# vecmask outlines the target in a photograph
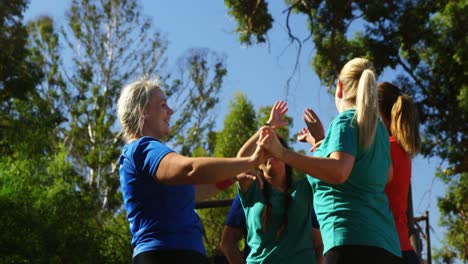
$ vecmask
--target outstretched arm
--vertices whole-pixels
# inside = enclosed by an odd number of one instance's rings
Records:
[[[250,169],[252,170],[245,171],[241,173],[236,176],[238,181],[239,187],[241,193],[245,193],[249,188],[253,181],[257,179],[258,175],[258,172],[254,170],[256,169]],[[260,134],[260,130],[259,129],[252,137],[248,139],[237,153],[237,157],[243,157],[251,155],[251,154],[257,147],[257,142],[259,138]]]
[[[287,119],[286,121],[284,117],[288,109],[285,101],[276,101],[271,110],[269,119],[266,125],[273,129],[275,128],[279,128],[287,124]],[[260,175],[255,170],[251,170],[242,173],[237,176],[239,186],[241,193],[245,193],[245,191],[250,187],[252,180],[259,179],[260,188],[262,188],[263,181]],[[241,157],[250,156],[257,147],[257,143],[261,137],[260,128],[252,137],[247,140],[238,152],[237,157]]]
[[[253,154],[247,157],[237,158],[223,158],[201,157],[193,158],[180,155],[176,153],[169,153],[162,159],[154,176],[156,180],[164,183],[173,184],[201,184],[214,183],[231,178],[239,173],[258,167],[265,159],[263,150],[259,147],[254,150]]]
[[[261,134],[264,139],[260,145],[267,151],[274,156],[282,160],[291,166],[308,174],[322,181],[333,184],[342,184],[348,179],[354,164],[354,157],[350,154],[343,152],[332,152],[329,157],[326,158],[314,157],[301,154],[283,147],[278,140],[274,132],[267,128],[262,128]]]

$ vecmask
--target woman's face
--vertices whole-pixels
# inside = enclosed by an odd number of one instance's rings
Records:
[[[160,89],[154,89],[152,93],[150,100],[145,111],[145,117],[143,130],[143,134],[147,136],[151,136],[156,138],[161,139],[168,135],[170,131],[170,126],[169,122],[172,115],[173,111],[167,104],[167,100],[164,95]]]
[[[286,173],[285,170],[285,164],[282,160],[272,157],[265,161],[261,168],[264,174],[268,176],[273,178],[284,177]]]

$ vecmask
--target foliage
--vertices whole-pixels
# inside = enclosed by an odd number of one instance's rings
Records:
[[[24,151],[31,152],[42,151],[41,147],[34,148],[30,143],[34,141],[35,137],[40,135],[39,131],[30,131],[30,127],[38,126],[42,122],[52,123],[56,116],[46,117],[42,117],[42,113],[47,112],[46,107],[34,91],[34,87],[39,83],[43,75],[37,63],[32,58],[31,52],[27,47],[27,32],[25,27],[22,23],[22,15],[27,5],[27,1],[15,0],[17,1],[2,1],[0,11],[0,127],[0,156],[11,155],[15,152],[15,148],[22,146]],[[20,131],[28,134],[18,133]]]
[[[451,191],[447,193],[445,197],[439,198],[438,204],[441,214],[445,216],[440,218],[440,223],[447,228],[447,242],[442,249],[437,252],[437,258],[442,259],[444,263],[448,263],[459,254],[458,259],[468,261],[468,256],[466,255],[468,251],[468,237],[467,233],[468,229],[468,187],[468,173],[462,173],[461,175],[451,176],[451,177],[459,177],[455,180],[452,178],[447,182],[448,184],[447,188],[451,190]]]
[[[148,75],[154,75],[165,62],[164,55],[166,48],[166,40],[156,31],[152,27],[151,20],[141,14],[141,8],[135,1],[119,0],[74,0],[66,14],[66,25],[61,30],[61,36],[72,54],[71,61],[65,61],[70,68],[61,68],[67,87],[62,96],[68,115],[68,121],[64,134],[65,143],[70,149],[71,158],[76,169],[87,181],[88,185],[83,191],[97,192],[102,207],[106,210],[116,210],[121,204],[121,195],[117,193],[119,185],[117,167],[116,163],[122,144],[119,132],[116,126],[116,103],[121,87],[137,76]]]
[[[373,62],[378,75],[391,69],[397,73],[397,78],[393,82],[399,85],[412,95],[419,106],[421,119],[424,128],[422,154],[427,157],[437,156],[449,166],[441,169],[439,174],[448,184],[446,196],[440,203],[442,221],[448,228],[447,238],[448,248],[455,250],[457,258],[467,261],[468,252],[468,231],[465,218],[460,217],[467,213],[449,198],[459,193],[466,193],[468,186],[462,184],[468,170],[467,153],[468,138],[467,131],[468,80],[466,76],[467,46],[468,40],[464,29],[467,22],[468,1],[433,0],[427,1],[389,1],[324,1],[318,0],[296,1],[287,0],[286,5],[285,23],[290,38],[301,46],[303,41],[293,34],[289,20],[290,16],[296,14],[306,16],[311,36],[306,37],[304,42],[310,39],[315,50],[311,64],[316,74],[326,86],[332,87],[341,68],[345,62],[354,57],[366,57]],[[251,35],[261,34],[265,41],[267,32],[272,26],[267,22],[255,28],[244,27],[236,30],[242,36],[241,43],[250,44],[248,40]],[[250,12],[237,12],[234,16],[240,26],[254,19]],[[446,204],[453,202],[451,208],[457,209],[451,213],[445,210]],[[458,218],[459,221],[453,221],[452,217]],[[463,232],[451,232],[459,229]],[[232,6],[226,4],[230,11]]]
[[[258,0],[254,1],[248,0],[224,0],[225,4],[228,8],[231,16],[235,17],[238,22],[238,26],[236,30],[239,34],[240,43],[252,44],[252,35],[256,37],[256,42],[265,42],[266,38],[265,37],[267,31],[271,28],[273,20],[272,16],[268,12],[268,3],[263,0]]]
[[[42,75],[38,67],[33,61],[29,60],[30,51],[26,48],[27,36],[27,31],[25,27],[22,23],[23,14],[28,4],[28,0],[14,0],[10,1],[2,1],[0,4],[0,84],[0,99],[1,107],[11,99],[15,98],[26,99],[28,92],[32,90]]]
[[[74,0],[66,15],[66,24],[57,26],[52,17],[42,16],[24,26],[21,20],[27,1],[2,1],[0,11],[1,25],[0,64],[0,128],[0,208],[6,213],[1,215],[2,231],[0,242],[2,263],[127,263],[132,256],[131,239],[128,223],[121,207],[121,195],[118,191],[117,160],[122,144],[116,119],[115,102],[122,86],[137,76],[159,74],[164,83],[170,75],[164,75],[166,40],[152,28],[151,20],[141,15],[141,8],[136,1],[116,0]],[[199,134],[205,134],[212,150],[214,145],[211,121],[203,123],[218,101],[216,95],[219,91],[226,71],[223,57],[198,48],[187,53],[186,62],[180,64],[181,75],[190,71],[191,81],[179,80],[180,87],[170,89],[173,93],[190,91],[191,108],[184,108],[179,114],[187,117],[182,127],[194,122],[193,112],[201,113],[196,119]],[[199,136],[198,143],[205,142],[205,136]],[[213,59],[212,67],[209,63],[209,54]],[[183,100],[181,107],[189,102]]]
[[[99,244],[96,236],[99,232],[99,224],[96,217],[100,209],[94,202],[94,198],[80,191],[80,178],[65,159],[65,152],[61,151],[56,155],[37,157],[33,159],[23,157],[14,159],[3,157],[0,161],[0,208],[2,208],[0,231],[0,253],[3,263],[101,263],[102,259],[97,251]]]
[[[251,102],[241,93],[237,93],[229,104],[229,111],[224,121],[223,129],[217,133],[216,144],[214,150],[214,156],[219,157],[235,157],[238,151],[242,146],[257,130],[257,125],[255,111]],[[214,254],[219,244],[224,224],[229,211],[229,207],[226,208],[211,208],[199,210],[198,213],[205,229],[205,245],[208,255]],[[218,193],[212,199],[216,200],[221,199],[231,199],[236,195],[237,190],[234,184],[226,190]]]
[[[98,249],[99,247],[99,254],[104,259],[102,263],[106,263],[110,264],[115,263],[128,263],[133,254],[133,249],[131,245],[131,241],[132,237],[129,229],[129,225],[127,220],[125,211],[123,210],[114,215],[109,215],[104,218],[105,219],[98,234],[99,242]]]
[[[227,73],[224,57],[207,49],[195,48],[189,50],[179,59],[177,64],[179,70],[177,78],[173,81],[171,86],[164,91],[166,95],[172,103],[175,114],[175,122],[171,129],[171,133],[166,140],[172,140],[174,147],[180,147],[180,154],[190,156],[193,150],[200,147],[209,150],[209,135],[213,130],[215,118],[215,108],[219,100],[218,95],[222,87],[223,80]]]

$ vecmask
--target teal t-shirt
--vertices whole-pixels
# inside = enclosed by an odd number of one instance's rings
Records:
[[[283,218],[285,194],[279,191],[266,182],[265,183],[270,189],[271,215],[269,219],[266,232],[262,232],[261,216],[265,203],[262,191],[255,182],[249,187],[246,193],[240,196],[241,202],[246,216],[247,234],[247,244],[251,247],[251,251],[246,260],[249,263],[316,263],[316,258],[313,247],[312,228],[311,212],[313,204],[313,196],[311,187],[307,179],[305,178],[294,183],[290,191],[292,199],[288,209],[288,225],[280,240],[276,242],[276,234]]]
[[[388,170],[391,164],[390,155],[390,148],[387,131],[383,123],[379,121],[376,130],[375,142],[366,151],[360,147],[358,141],[359,131],[356,120],[353,118],[356,110],[347,110],[335,117],[330,125],[323,143],[315,152],[313,156],[327,157],[333,152],[344,152],[354,156],[355,162],[350,175],[346,182],[338,185],[330,184],[308,176],[314,192],[314,206],[320,226],[324,247],[324,254],[333,247],[344,245],[363,245],[380,247],[397,256],[401,256],[399,241],[395,225],[384,190],[388,175]]]

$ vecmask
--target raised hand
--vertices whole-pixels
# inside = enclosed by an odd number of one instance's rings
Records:
[[[314,145],[315,144],[315,140],[312,136],[307,128],[302,128],[299,132],[297,136],[298,141],[302,142],[306,142],[310,144],[310,145]]]
[[[271,110],[270,116],[267,122],[271,127],[275,128],[279,128],[285,126],[283,125],[287,125],[287,121],[284,117],[287,111],[288,111],[287,104],[285,101],[276,101]]]
[[[308,129],[306,128],[302,128],[299,132],[297,136],[298,141],[302,142],[306,142],[310,144],[311,146],[312,147],[308,150],[312,152],[316,150],[321,144],[323,140],[318,141],[316,142],[314,138],[311,135]]]
[[[272,156],[281,159],[281,157],[284,153],[286,149],[283,146],[278,139],[274,130],[270,127],[263,127],[261,130],[260,138],[257,142],[257,146],[267,152],[265,153],[267,158]]]
[[[302,118],[306,125],[309,132],[309,133],[313,139],[312,143],[308,141],[311,145],[313,145],[325,138],[324,130],[323,126],[320,120],[316,114],[312,109],[308,108],[304,109],[304,114]]]

